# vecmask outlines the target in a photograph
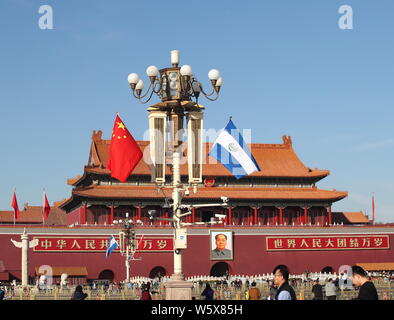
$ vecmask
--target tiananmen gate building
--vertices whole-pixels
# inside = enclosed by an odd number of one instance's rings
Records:
[[[188,222],[200,224],[188,227],[188,247],[183,254],[183,268],[185,276],[200,275],[220,275],[227,273],[241,275],[252,275],[272,272],[277,264],[286,264],[292,273],[302,273],[306,270],[313,271],[329,270],[338,272],[339,267],[343,265],[366,264],[387,265],[394,262],[393,241],[394,227],[387,225],[371,225],[364,212],[332,212],[331,206],[347,196],[347,191],[324,190],[317,187],[318,182],[329,175],[330,171],[309,168],[298,157],[293,148],[291,137],[284,136],[282,144],[250,144],[251,151],[261,170],[238,180],[219,163],[208,155],[211,145],[205,144],[205,161],[203,165],[203,183],[182,198],[182,204],[193,204],[206,203],[212,206],[192,210],[192,214],[187,217]],[[47,221],[43,226],[39,208],[25,205],[20,222],[13,225],[13,212],[0,212],[0,281],[10,281],[21,277],[20,249],[14,247],[10,239],[18,240],[25,227],[30,237],[38,239],[39,245],[30,251],[29,276],[35,278],[41,265],[51,265],[56,271],[55,278],[65,271],[77,283],[98,279],[125,280],[125,268],[124,259],[117,250],[106,260],[105,252],[110,234],[117,236],[119,229],[111,222],[116,219],[124,219],[127,211],[130,219],[141,220],[143,225],[137,228],[137,239],[143,238],[139,243],[137,254],[140,259],[131,262],[131,276],[143,276],[170,275],[173,271],[173,229],[168,223],[149,219],[148,211],[154,209],[163,218],[172,216],[166,203],[171,196],[170,190],[159,190],[151,180],[151,167],[141,160],[125,184],[112,178],[106,166],[109,155],[110,140],[102,140],[102,131],[93,132],[88,162],[80,176],[67,180],[72,187],[71,197],[55,204]],[[229,234],[229,247],[232,251],[231,258],[213,259],[211,255],[213,242],[212,235],[219,232]],[[216,213],[226,215],[224,224],[209,225]],[[229,208],[215,206],[222,197],[229,198]],[[187,183],[187,164],[181,166],[182,182]],[[143,152],[150,142],[137,141]],[[171,166],[167,170],[169,184],[171,180]]]

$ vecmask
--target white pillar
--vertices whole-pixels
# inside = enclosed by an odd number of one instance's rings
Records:
[[[129,245],[127,245],[126,248],[126,259],[125,263],[126,269],[126,282],[129,282],[130,276],[130,269],[129,252]]]
[[[18,242],[12,239],[11,240],[15,247],[20,248],[22,252],[21,253],[21,260],[22,286],[27,286],[28,284],[28,254],[29,248],[33,248],[38,245],[38,239],[35,239],[29,242],[29,237],[24,228],[24,232],[21,236],[21,242]]]
[[[28,256],[29,242],[29,238],[27,234],[25,233],[24,232],[21,236],[22,244],[22,286],[27,286],[28,284]]]
[[[182,249],[177,249],[178,253],[174,252],[174,273],[171,277],[171,280],[165,283],[166,291],[166,300],[191,300],[192,296],[192,291],[193,283],[185,281],[184,276],[182,270]],[[181,186],[180,165],[180,152],[176,149],[173,154],[173,191],[172,195],[173,203],[173,218],[175,221],[175,228],[174,233],[176,232],[176,229],[180,229],[181,227],[179,215],[181,214],[181,210],[179,207],[181,203],[182,190]],[[174,241],[176,235],[174,234]]]

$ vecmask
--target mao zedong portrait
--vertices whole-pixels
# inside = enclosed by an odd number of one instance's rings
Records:
[[[225,260],[228,259],[232,259],[232,251],[226,248],[227,240],[227,235],[223,233],[219,233],[215,235],[215,239],[216,247],[215,249],[211,251],[211,259],[221,259]]]

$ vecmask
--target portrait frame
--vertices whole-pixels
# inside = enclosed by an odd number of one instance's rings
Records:
[[[210,260],[217,260],[221,261],[226,260],[233,260],[234,253],[233,238],[233,231],[231,230],[210,230]],[[220,256],[215,249],[217,249],[216,240],[216,236],[218,235],[221,234],[225,235],[226,239],[226,244],[223,256]]]

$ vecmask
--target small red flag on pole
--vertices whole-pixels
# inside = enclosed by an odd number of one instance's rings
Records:
[[[143,155],[138,145],[120,118],[118,114],[117,114],[113,128],[110,146],[110,156],[107,164],[107,168],[111,171],[111,177],[115,178],[122,182],[126,182],[130,174],[131,174],[135,167],[141,159]]]
[[[374,224],[375,216],[375,207],[374,198],[374,194],[373,192],[372,199],[372,224]]]
[[[47,219],[49,215],[51,209],[47,198],[46,195],[45,190],[43,193],[43,213],[44,219]]]
[[[11,203],[13,210],[14,208],[14,223],[15,225],[15,220],[18,220],[20,216],[20,213],[18,205],[16,195],[16,194],[15,190],[13,196],[12,201],[12,205]]]

